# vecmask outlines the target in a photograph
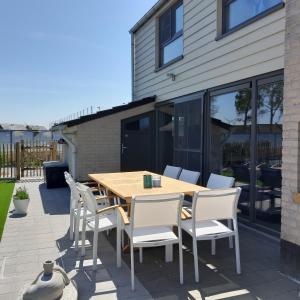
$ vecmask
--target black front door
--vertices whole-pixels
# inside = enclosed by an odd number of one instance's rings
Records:
[[[155,146],[154,123],[154,112],[144,114],[140,115],[127,119],[122,120],[121,125],[121,170],[124,171],[151,170],[150,171],[154,169],[155,155]]]

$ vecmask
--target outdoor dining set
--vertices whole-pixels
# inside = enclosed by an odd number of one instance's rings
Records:
[[[211,240],[211,254],[216,255],[216,239],[228,238],[230,249],[235,245],[236,265],[236,273],[241,274],[239,240],[237,218],[237,205],[241,191],[240,187],[234,188],[234,178],[211,174],[205,188],[197,184],[201,173],[167,165],[162,175],[144,171],[92,174],[88,174],[92,182],[76,183],[70,174],[65,171],[65,178],[71,190],[70,203],[70,240],[75,239],[75,249],[79,251],[79,234],[81,230],[81,256],[85,255],[85,248],[86,230],[93,231],[93,242],[92,246],[93,258],[93,270],[97,270],[98,233],[116,229],[116,265],[121,268],[122,247],[129,249],[131,258],[131,289],[135,289],[134,268],[134,248],[139,250],[139,263],[143,263],[143,248],[165,246],[165,261],[170,263],[173,259],[173,245],[178,244],[179,254],[179,265],[180,283],[183,284],[183,261],[182,230],[192,237],[193,245],[195,281],[199,283],[197,241],[206,240]]]

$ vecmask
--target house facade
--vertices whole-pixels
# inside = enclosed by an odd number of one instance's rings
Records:
[[[159,0],[130,31],[132,38],[132,101],[155,95],[155,125],[152,129],[156,136],[155,153],[155,167],[158,172],[167,164],[178,165],[185,168],[200,171],[202,176],[201,180],[204,185],[211,172],[236,177],[236,185],[243,189],[239,204],[241,221],[257,229],[280,236],[282,243],[282,259],[284,271],[299,278],[300,230],[300,206],[297,202],[299,189],[300,160],[299,154],[300,88],[300,4],[297,0],[285,1],[281,0]]]

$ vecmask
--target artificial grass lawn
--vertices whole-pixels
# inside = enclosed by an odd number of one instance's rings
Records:
[[[10,203],[11,200],[14,187],[14,182],[0,182],[0,240],[1,240],[7,215]]]

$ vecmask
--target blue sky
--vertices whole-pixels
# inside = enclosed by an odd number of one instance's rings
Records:
[[[0,0],[0,122],[25,123],[47,125],[51,122],[91,106],[105,108],[131,101],[131,78],[130,37],[128,30],[155,4],[156,0],[31,0]]]

